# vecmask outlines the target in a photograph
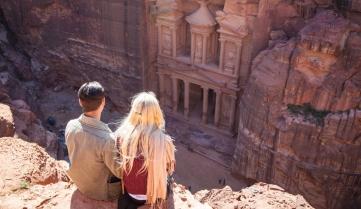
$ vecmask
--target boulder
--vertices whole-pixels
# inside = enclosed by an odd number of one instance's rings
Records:
[[[31,110],[29,106],[22,100],[16,100],[11,102],[13,108],[15,124],[17,137],[18,137],[31,142],[34,142],[45,148],[49,155],[55,158],[57,157],[58,147],[58,138],[56,134],[47,130],[41,123],[41,122]]]
[[[10,106],[6,105],[7,104],[0,103],[0,137],[10,137],[14,135],[15,131],[14,119],[13,116]]]
[[[313,207],[300,195],[293,195],[288,193],[282,188],[278,186],[270,184],[262,183],[258,183],[239,191],[233,191],[228,185],[222,189],[203,190],[196,193],[195,196],[200,202],[209,204],[212,208],[217,209],[232,209],[236,208],[249,209],[295,209],[293,208],[302,209],[312,209]]]
[[[4,137],[0,139],[0,180],[1,186],[0,195],[8,194],[18,190],[29,188],[32,184],[38,184],[45,185],[62,181],[69,181],[65,171],[69,165],[64,161],[57,161],[48,155],[45,150],[34,143],[30,143],[17,138]]]

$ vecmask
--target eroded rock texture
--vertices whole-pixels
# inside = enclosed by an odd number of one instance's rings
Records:
[[[126,100],[141,88],[142,80],[142,47],[144,46],[142,38],[143,28],[143,1],[135,1],[121,0],[117,1],[95,0],[91,1],[87,0],[69,1],[61,0],[19,1],[5,0],[0,3],[4,18],[12,32],[16,35],[19,47],[25,50],[31,59],[19,58],[16,63],[24,66],[19,73],[22,78],[28,80],[36,78],[49,86],[64,85],[71,85],[77,87],[85,81],[94,80],[102,81],[114,103],[121,107]]]
[[[279,208],[289,209],[293,208],[312,209],[314,208],[300,195],[294,195],[286,193],[284,189],[278,186],[261,182],[253,185],[249,187],[245,188],[240,191],[234,191],[229,187],[227,186],[222,189],[203,190],[196,193],[195,195],[196,199],[203,203],[209,204],[212,208],[217,209],[235,209],[233,208],[250,209],[254,208],[258,209]]]
[[[57,161],[50,157],[45,151],[45,150],[34,143],[29,143],[17,138],[5,137],[0,139],[0,163],[1,161],[0,170],[0,185],[1,187],[0,196],[9,194],[20,189],[26,189],[32,184],[38,184],[45,185],[62,181],[67,181],[69,180],[65,172],[68,166],[65,161]]]
[[[15,131],[15,126],[14,122],[13,115],[9,106],[5,104],[1,104],[0,102],[0,137],[9,137],[14,135]]]
[[[361,160],[360,156],[361,144],[361,112],[360,108],[361,76],[361,39],[360,26],[341,16],[332,11],[324,11],[318,13],[314,18],[309,20],[304,28],[293,38],[288,41],[280,41],[272,48],[262,51],[253,61],[252,72],[250,78],[240,102],[240,119],[239,134],[232,169],[234,173],[248,178],[275,183],[285,188],[292,193],[301,193],[315,208],[361,208]]]

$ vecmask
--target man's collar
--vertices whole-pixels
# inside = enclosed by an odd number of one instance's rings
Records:
[[[79,119],[80,121],[85,124],[94,128],[100,129],[108,131],[111,131],[108,126],[109,125],[107,125],[101,121],[95,118],[89,117],[83,114],[79,117]]]

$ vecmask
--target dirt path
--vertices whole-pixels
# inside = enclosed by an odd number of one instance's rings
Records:
[[[239,190],[242,188],[246,187],[246,183],[240,180],[235,178],[230,174],[229,170],[221,165],[194,152],[188,150],[184,145],[180,144],[176,144],[177,150],[176,155],[176,159],[177,163],[176,166],[175,179],[177,182],[186,186],[191,186],[191,192],[193,193],[203,189],[222,188],[224,187],[222,181],[219,185],[219,179],[225,179],[225,184],[231,186],[233,190]]]

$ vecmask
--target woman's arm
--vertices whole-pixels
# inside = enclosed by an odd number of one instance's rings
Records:
[[[166,148],[167,170],[168,174],[170,175],[174,172],[175,168],[176,161],[175,158],[175,149],[176,151],[174,144],[173,145],[173,140],[169,137],[167,137],[166,144]]]

